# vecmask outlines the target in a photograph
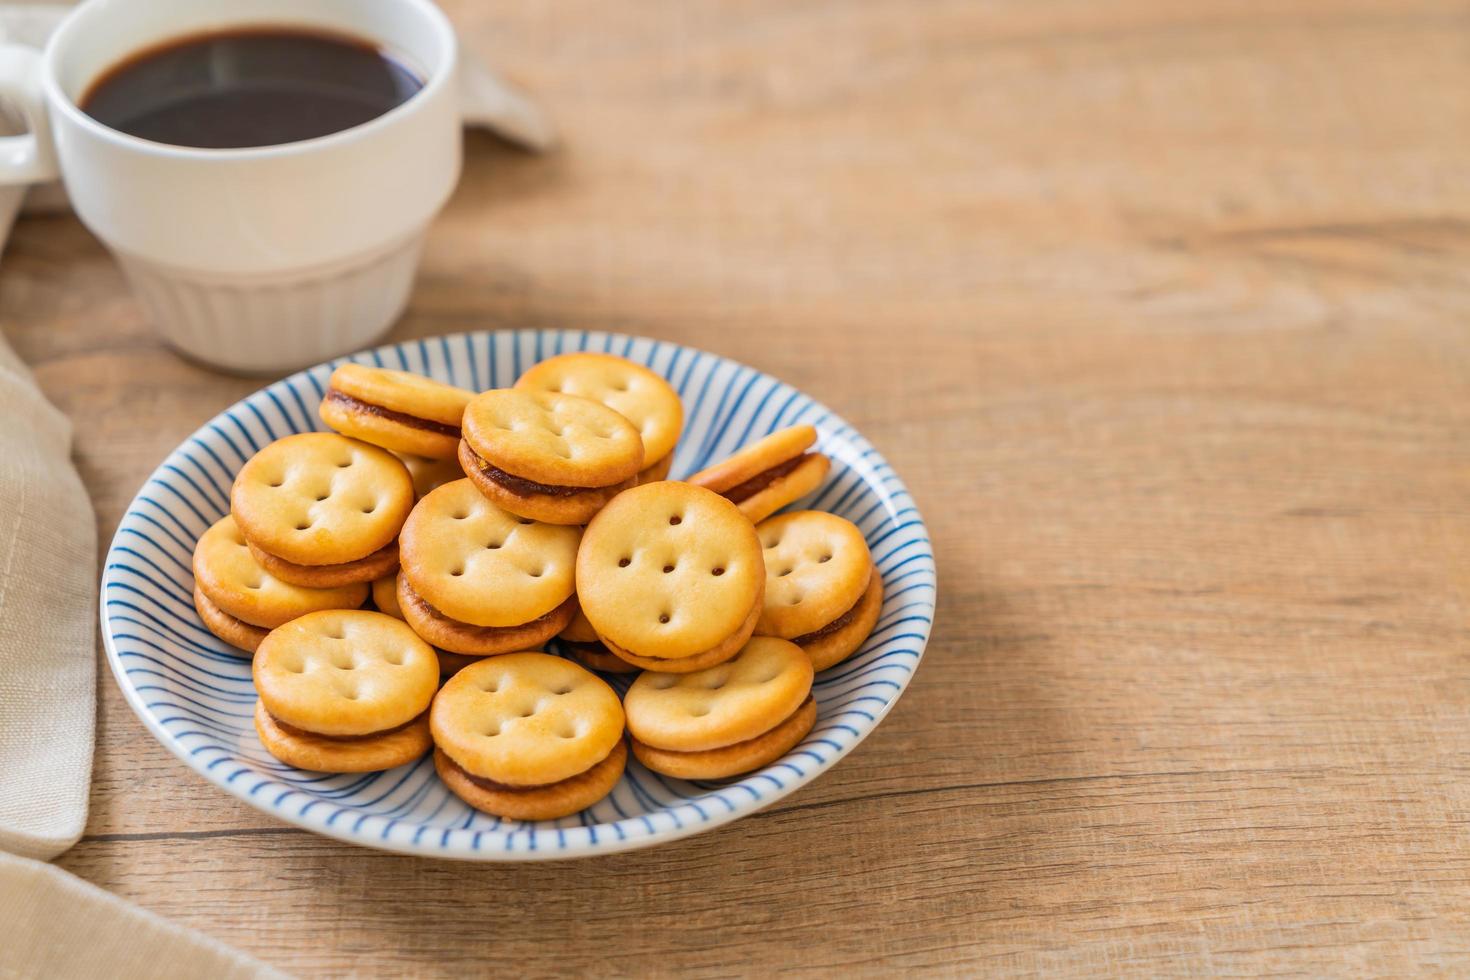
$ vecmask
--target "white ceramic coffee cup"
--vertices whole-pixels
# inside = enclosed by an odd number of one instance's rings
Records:
[[[0,184],[63,178],[79,217],[114,253],[163,337],[189,357],[236,372],[267,373],[300,367],[361,347],[386,332],[406,304],[426,227],[452,191],[461,169],[461,134],[455,81],[456,39],[448,21],[429,0],[87,0],[65,19],[42,52],[0,45],[0,94],[22,109],[31,132],[0,139]],[[219,150],[167,145],[129,136],[93,120],[76,104],[92,81],[134,52],[171,39],[241,26],[275,26],[343,33],[378,43],[419,73],[426,84],[405,102],[367,123],[315,139],[273,146]]]

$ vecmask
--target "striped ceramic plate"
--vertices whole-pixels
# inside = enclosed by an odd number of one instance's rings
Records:
[[[447,858],[490,860],[554,859],[636,848],[710,829],[769,805],[817,776],[857,745],[891,709],[917,667],[930,632],[937,589],[930,538],[907,490],[889,465],[851,426],[799,391],[742,364],[664,341],[567,330],[463,334],[386,346],[350,359],[417,372],[475,390],[510,385],[527,365],[566,350],[610,351],[647,365],[671,381],[684,399],[688,419],[672,473],[687,474],[768,432],[796,423],[812,423],[834,464],[826,484],[801,505],[832,511],[853,520],[865,533],[885,585],[884,609],[876,631],[857,656],[821,674],[814,688],[820,717],[808,738],[781,761],[736,781],[686,783],[650,773],[633,761],[613,795],[579,815],[548,823],[503,821],[470,809],[441,786],[429,761],[370,775],[326,775],[286,768],[262,751],[252,728],[253,691],[249,666],[206,631],[193,612],[190,558],[196,537],[226,511],[232,478],[251,453],[277,437],[322,427],[315,411],[333,364],[320,365],[260,390],[207,423],[173,452],[143,486],[122,520],[106,561],[101,590],[101,626],[110,666],[131,707],[160,741],[202,776],[262,811],[307,829],[368,846]]]

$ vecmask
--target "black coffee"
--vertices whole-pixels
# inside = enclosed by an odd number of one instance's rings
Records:
[[[407,100],[423,86],[421,78],[372,44],[344,36],[279,28],[258,28],[186,37],[138,53],[104,73],[79,101],[82,109],[99,122],[133,136],[167,144],[207,148],[237,148],[284,144],[328,135],[372,120]]]

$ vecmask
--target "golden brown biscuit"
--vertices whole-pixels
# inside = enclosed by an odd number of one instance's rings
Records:
[[[465,411],[459,457],[466,474],[482,494],[510,513],[549,523],[569,525],[584,524],[615,495],[635,483],[643,458],[642,440],[633,425],[615,411],[589,399],[537,391],[498,389],[477,395]]]
[[[644,467],[638,476],[638,483],[656,482],[665,479],[671,467],[673,452],[682,430],[683,410],[679,396],[665,380],[647,368],[615,355],[590,352],[577,352],[556,356],[532,366],[515,382],[515,388],[574,395],[591,399],[617,411],[638,429],[644,448]]]
[[[687,482],[715,491],[738,505],[750,520],[758,523],[788,504],[810,493],[819,486],[830,468],[830,460],[819,452],[806,452],[817,440],[816,430],[811,425],[799,425],[773,433],[743,448],[724,461],[689,477]]]
[[[461,654],[486,655],[535,648],[564,629],[576,609],[573,594],[576,555],[581,528],[547,524],[509,514],[480,494],[469,480],[460,480],[437,489],[418,502],[403,529],[398,604],[405,618],[421,636],[444,649]]]
[[[196,611],[208,629],[218,637],[234,647],[253,653],[268,634],[269,630],[246,623],[224,612],[206,597],[196,583],[193,594]]]
[[[343,364],[334,371],[319,410],[322,421],[340,433],[400,453],[411,453],[424,457],[453,460],[456,456],[462,413],[474,393],[418,375],[357,364]]]
[[[564,641],[576,643],[595,643],[600,642],[595,631],[578,604],[572,619],[566,628],[559,634],[559,638]]]
[[[620,658],[649,669],[685,672],[733,657],[750,635],[759,617],[765,576],[759,541],[751,524],[732,503],[714,493],[681,482],[658,482],[626,491],[600,512],[586,530],[577,557],[576,581],[581,608],[601,640]]]
[[[882,584],[861,531],[849,521],[827,512],[800,511],[775,516],[758,525],[767,574],[763,612],[756,633],[790,639],[807,651],[819,671],[845,659],[859,647],[875,626],[882,603]]]
[[[372,582],[372,595],[374,604],[379,611],[407,623],[397,597],[399,572]],[[441,676],[451,676],[465,667],[484,659],[482,656],[473,656],[454,653],[435,647],[434,650],[439,663]]]
[[[445,683],[430,711],[431,733],[442,760],[436,754],[436,766],[449,788],[471,805],[499,815],[528,819],[554,819],[587,807],[610,791],[622,772],[625,756],[622,739],[624,715],[616,693],[595,675],[564,659],[536,653],[520,653],[492,658],[464,669]]]
[[[445,459],[435,459],[410,453],[395,452],[394,455],[400,459],[408,470],[413,483],[416,498],[420,498],[445,483],[464,478],[464,473],[455,455]]]
[[[236,523],[262,568],[283,581],[312,588],[329,588],[381,578],[397,564],[396,537],[413,503],[413,484],[402,462],[384,449],[332,433],[305,433],[282,438],[260,450],[241,470],[232,486],[231,505]]]
[[[587,809],[612,792],[626,767],[627,744],[621,739],[604,759],[585,772],[553,784],[528,787],[510,786],[472,776],[438,748],[433,754],[437,773],[448,788],[472,807],[504,818],[530,821],[555,819]]]
[[[439,670],[432,649],[401,622],[376,611],[321,611],[304,615],[272,631],[258,647],[251,670],[266,722],[257,715],[257,730],[266,749],[293,766],[308,760],[323,771],[363,771],[364,766],[389,767],[411,761],[428,747],[411,729],[428,707],[438,686]],[[338,752],[326,744],[334,740],[344,743]],[[355,768],[337,770],[336,764]]]
[[[472,656],[484,657],[539,648],[563,629],[570,620],[575,608],[571,598],[541,617],[516,626],[500,627],[477,627],[445,616],[417,595],[407,577],[400,576],[398,587],[399,604],[407,622],[422,638],[440,648]]]
[[[269,630],[308,612],[326,609],[353,609],[361,605],[367,594],[367,585],[357,584],[334,589],[309,589],[284,582],[268,574],[254,558],[232,517],[228,514],[205,531],[196,544],[192,564],[196,585],[196,608],[208,627],[228,643],[253,651]]]
[[[637,673],[639,668],[613,654],[600,640],[578,605],[570,623],[557,635],[564,651],[579,663],[590,669],[606,673]]]
[[[645,673],[633,682],[625,696],[625,708],[635,756],[652,770],[681,778],[706,779],[723,778],[766,765],[785,754],[811,729],[816,714],[810,691],[814,672],[807,654],[789,641],[770,637],[753,637],[733,660],[706,670],[682,675]]]
[[[349,773],[379,771],[410,763],[425,754],[432,745],[426,711],[407,724],[383,733],[362,737],[326,737],[289,726],[270,715],[261,701],[257,701],[254,722],[258,737],[271,755],[289,765],[312,771]]]
[[[857,604],[846,614],[823,629],[792,639],[808,654],[816,671],[825,670],[843,661],[857,651],[872,633],[880,617],[883,601],[883,584],[881,575],[875,568],[864,593]]]
[[[770,730],[749,740],[724,747],[704,751],[681,752],[654,748],[634,739],[632,743],[634,755],[646,768],[674,778],[697,780],[721,779],[749,772],[771,764],[786,755],[810,732],[818,716],[815,700],[809,696],[791,716]]]

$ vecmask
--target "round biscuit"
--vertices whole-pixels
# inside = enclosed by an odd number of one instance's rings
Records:
[[[337,588],[358,584],[365,584],[396,571],[399,563],[398,545],[396,539],[364,558],[349,562],[325,565],[304,565],[293,563],[264,551],[254,542],[247,539],[246,543],[252,556],[263,570],[284,582],[304,588],[322,589]]]
[[[650,465],[646,466],[635,479],[638,485],[667,480],[672,467],[673,453],[670,453]]]
[[[439,668],[433,649],[403,623],[380,612],[358,611],[315,611],[273,630],[257,649],[253,663],[253,680],[267,711],[282,722],[308,732],[331,736],[352,736],[379,733],[411,721],[429,705],[438,686]]]
[[[863,534],[852,522],[833,514],[817,511],[799,511],[768,518],[756,527],[763,551],[767,579],[761,616],[756,633],[790,639],[813,632],[837,619],[854,606],[865,591],[874,566]]]
[[[734,657],[752,636],[762,608],[758,597],[742,625],[716,646],[689,656],[669,659],[642,656],[617,646],[615,642],[605,637],[599,637],[611,653],[628,663],[645,670],[668,673],[692,673],[723,663]]]
[[[218,638],[238,649],[253,653],[268,634],[268,630],[244,622],[226,613],[213,603],[196,584],[192,594],[196,611],[207,628]]]
[[[510,514],[485,498],[467,478],[441,486],[420,500],[403,526],[400,542],[401,573],[425,602],[447,617],[474,627],[514,627],[535,620],[557,608],[573,594],[577,553],[582,531],[578,527],[546,524]]]
[[[552,357],[528,368],[515,383],[514,388],[568,394],[588,398],[612,409],[630,421],[640,433],[646,462],[663,460],[671,454],[682,432],[683,408],[679,396],[663,378],[641,365],[615,355],[591,352],[575,352]]]
[[[371,584],[371,594],[374,606],[381,612],[394,618],[406,622],[406,618],[401,610],[397,595],[399,572],[394,573],[374,580]]]
[[[574,600],[570,597],[559,606],[543,616],[518,625],[502,627],[484,627],[469,625],[445,616],[433,608],[416,593],[406,577],[400,576],[398,584],[398,604],[406,622],[422,638],[441,649],[460,654],[481,657],[523,651],[539,647],[565,628],[575,611]]]
[[[407,372],[349,363],[336,367],[329,381],[329,387],[360,401],[391,411],[453,427],[459,427],[466,406],[474,396],[473,392],[420,375]]]
[[[622,737],[624,712],[615,691],[597,676],[566,659],[539,653],[520,653],[494,657],[463,669],[446,682],[434,700],[430,715],[434,743],[469,774],[512,786],[537,786],[558,782],[585,772],[607,757]]]
[[[374,581],[372,585],[372,595],[374,604],[380,612],[406,622],[398,598],[398,575],[394,574]],[[464,667],[482,660],[484,656],[460,654],[435,647],[441,675],[448,677]]]
[[[627,744],[620,739],[608,756],[585,772],[553,784],[528,788],[490,787],[474,782],[452,763],[442,750],[436,749],[434,755],[436,771],[449,789],[472,807],[503,818],[528,821],[557,819],[583,810],[607,796],[617,784],[626,766]]]
[[[638,484],[637,476],[610,486],[584,489],[571,493],[520,493],[498,482],[482,468],[480,459],[463,439],[460,443],[459,460],[465,475],[482,495],[509,513],[550,524],[579,526],[588,523],[603,506],[620,493]]]
[[[367,586],[361,583],[327,589],[306,588],[287,583],[269,574],[253,556],[232,517],[227,514],[201,535],[193,552],[192,567],[197,586],[218,609],[247,624],[269,630],[308,612],[327,609],[354,609],[361,606],[367,595]]]
[[[414,487],[416,498],[420,498],[442,485],[463,478],[465,474],[455,455],[442,459],[431,458],[413,453],[395,452],[394,454],[403,462],[409,473]]]
[[[257,701],[254,722],[258,737],[268,752],[281,762],[305,770],[340,773],[381,771],[410,763],[424,755],[432,745],[426,711],[406,726],[381,735],[345,740],[328,738],[301,731],[286,731],[269,713],[262,702]]]
[[[577,557],[576,585],[582,609],[598,634],[616,647],[641,656],[671,660],[696,655],[716,647],[743,626],[764,589],[765,573],[755,529],[733,504],[714,493],[682,483],[664,481],[627,490],[598,513],[586,530]]]
[[[630,733],[642,743],[657,748],[683,752],[717,749],[754,738],[790,716],[811,693],[813,671],[809,658],[795,643],[772,637],[753,637],[734,658],[723,664],[694,673],[674,675],[649,672],[640,675],[629,688],[623,701]]]
[[[817,441],[817,431],[812,425],[798,425],[774,432],[738,450],[725,460],[708,467],[689,477],[687,482],[722,493],[735,487],[774,467],[806,452]]]
[[[830,459],[822,454],[809,454],[793,470],[773,480],[770,484],[740,502],[738,506],[742,513],[755,524],[761,522],[784,507],[815,491],[822,483],[830,469]]]
[[[811,661],[815,671],[825,670],[845,660],[860,648],[873,631],[881,614],[883,599],[883,585],[881,574],[874,567],[867,589],[852,610],[852,618],[845,625],[830,633],[800,645]]]
[[[565,394],[513,389],[495,389],[476,395],[464,412],[463,436],[470,449],[492,465],[516,477],[546,485],[589,488],[604,487],[634,478],[643,465],[643,445],[637,429],[620,414],[590,399]]]
[[[263,551],[291,563],[306,566],[342,564],[365,558],[393,542],[413,505],[413,484],[402,462],[386,450],[333,433],[303,433],[278,439],[253,456],[238,473],[231,491],[231,510],[244,537]]]
[[[813,728],[818,714],[815,701],[809,697],[792,715],[772,729],[752,739],[729,746],[705,751],[681,752],[655,748],[633,739],[632,750],[636,758],[648,769],[675,778],[690,780],[708,780],[728,778],[772,764],[792,750]]]
[[[582,611],[579,604],[570,623],[558,636],[562,639],[570,642],[581,643],[593,643],[600,642],[596,632]]]
[[[341,435],[359,440],[386,449],[400,458],[406,453],[451,460],[455,458],[459,438],[458,434],[432,430],[409,424],[405,421],[380,414],[327,397],[320,403],[318,414],[323,423]]]

